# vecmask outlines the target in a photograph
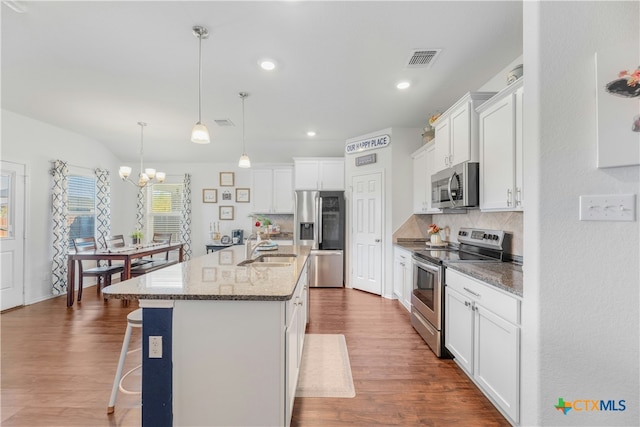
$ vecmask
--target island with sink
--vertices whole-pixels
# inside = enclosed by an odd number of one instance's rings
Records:
[[[244,246],[234,246],[104,288],[105,297],[139,301],[143,311],[142,426],[173,425],[241,426],[290,425],[291,416],[308,317],[308,278],[307,269],[310,246],[281,246],[274,250],[246,251]]]

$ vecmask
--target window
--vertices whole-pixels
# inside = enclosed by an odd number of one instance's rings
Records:
[[[172,242],[176,241],[180,241],[180,227],[182,203],[182,196],[183,184],[155,184],[151,187],[150,196],[151,200],[148,204],[148,219],[147,228],[149,231],[149,240],[154,233],[172,233]]]
[[[69,175],[68,180],[68,221],[70,225],[69,243],[69,247],[73,248],[73,239],[83,237],[91,237],[95,236],[95,227],[96,211],[95,207],[96,197],[96,181],[95,177],[82,176],[76,175]]]

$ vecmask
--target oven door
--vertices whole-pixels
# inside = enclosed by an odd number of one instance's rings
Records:
[[[441,319],[442,285],[441,281],[442,277],[441,266],[429,263],[413,257],[413,281],[412,306],[439,331],[442,330],[441,323]]]

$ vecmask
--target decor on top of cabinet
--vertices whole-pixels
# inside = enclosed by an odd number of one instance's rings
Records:
[[[520,64],[510,71],[507,75],[507,85],[509,85],[513,83],[521,77],[523,76],[523,64]]]
[[[640,115],[640,67],[628,69],[630,64],[637,63],[637,54],[634,60],[633,53],[617,49],[595,53],[596,83],[596,98],[597,168],[628,166],[636,166],[640,164]]]
[[[440,232],[442,229],[434,223],[433,223],[429,225],[429,227],[428,232],[430,236],[430,241],[431,245],[441,245],[445,243],[441,240]]]
[[[433,125],[438,118],[439,118],[442,113],[438,112],[430,116],[428,122],[428,126],[424,128],[424,132],[422,135],[423,139],[423,143],[425,144],[431,141],[435,138],[435,128]]]

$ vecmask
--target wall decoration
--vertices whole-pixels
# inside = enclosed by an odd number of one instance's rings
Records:
[[[222,220],[233,220],[234,218],[234,207],[232,206],[220,206],[219,209],[219,219]]]
[[[595,53],[596,73],[596,115],[597,137],[597,168],[640,165],[640,69],[631,68],[640,62],[638,56],[621,50],[611,49],[610,51]]]
[[[220,186],[234,186],[234,172],[220,172],[219,177],[220,175]]]
[[[231,191],[228,190],[224,190],[222,194],[222,200],[225,201],[231,201],[232,199],[232,195]]]
[[[217,190],[215,189],[203,189],[202,192],[202,199],[203,203],[217,203]]]
[[[248,188],[237,188],[236,191],[236,202],[241,203],[249,203],[250,201],[250,189]]]

